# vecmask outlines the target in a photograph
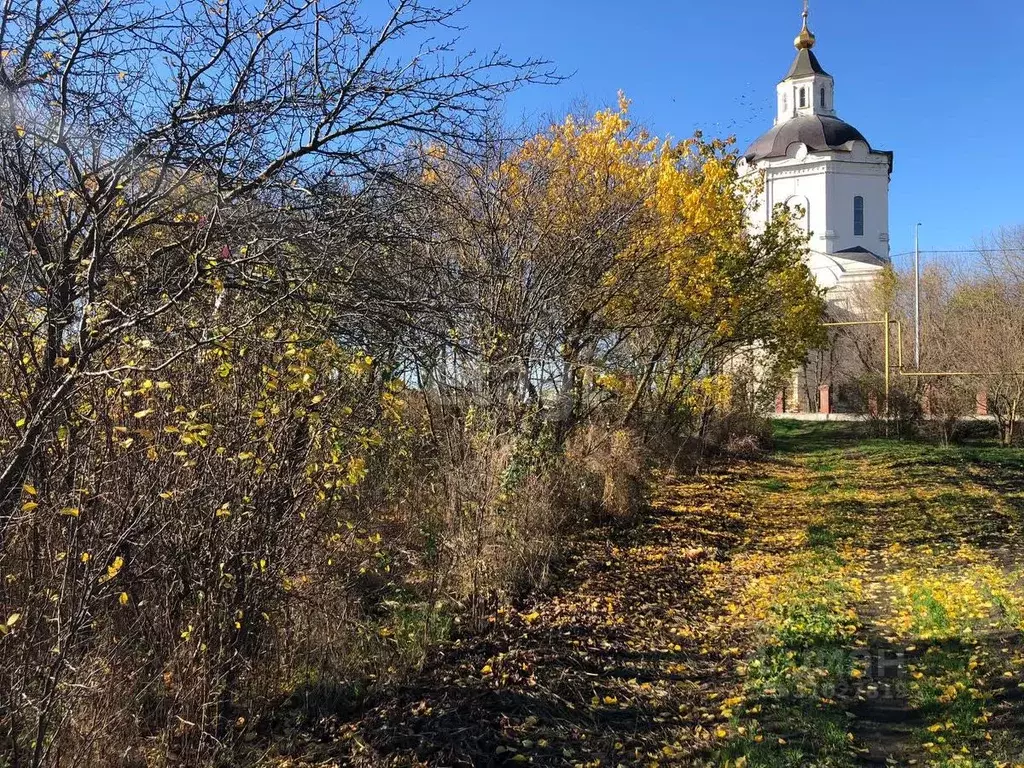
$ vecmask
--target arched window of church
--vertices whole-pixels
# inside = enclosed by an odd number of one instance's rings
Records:
[[[826,108],[826,91],[823,86],[820,90],[820,106],[822,109]]]
[[[801,88],[799,92],[799,104],[800,108],[804,108],[807,106],[806,101],[806,88]]]
[[[861,195],[854,198],[854,236],[864,236],[864,199]]]

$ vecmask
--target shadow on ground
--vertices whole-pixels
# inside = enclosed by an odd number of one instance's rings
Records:
[[[333,760],[357,766],[494,766],[527,763],[548,766],[647,764],[658,758],[698,759],[710,740],[708,710],[735,681],[734,660],[740,649],[730,647],[712,626],[702,627],[701,616],[719,613],[702,583],[747,536],[742,502],[725,478],[710,477],[669,485],[652,510],[648,521],[632,530],[599,530],[577,544],[572,566],[560,575],[557,592],[495,617],[492,629],[482,637],[465,637],[440,647],[413,682],[372,698],[360,718],[321,736],[323,743],[302,756],[308,762]]]
[[[746,698],[741,706],[760,720],[758,742],[731,710],[749,687],[743,668],[764,649],[760,631],[729,622],[727,607],[759,573],[735,568],[735,559],[752,553],[768,559],[794,549],[781,500],[814,513],[800,546],[822,552],[860,551],[866,578],[884,578],[890,566],[882,555],[892,547],[935,551],[938,574],[946,557],[972,547],[1008,573],[1020,567],[1019,525],[1024,509],[1024,455],[980,444],[958,449],[873,439],[864,424],[780,423],[773,456],[701,478],[665,481],[647,523],[632,530],[598,530],[578,543],[555,591],[498,614],[486,635],[460,637],[440,647],[410,684],[378,692],[356,716],[325,719],[325,727],[293,747],[300,764],[370,766],[670,766],[722,765],[742,754],[748,766],[807,765],[821,736],[812,729],[835,728],[838,743],[835,766],[929,764],[929,739],[952,741],[962,733],[940,719],[983,711],[989,739],[1010,743],[1024,730],[1023,679],[990,675],[979,681],[976,701],[968,692],[921,694],[917,674],[971,673],[973,659],[995,659],[1021,644],[1020,631],[979,632],[967,641],[894,635],[886,622],[886,592],[864,597],[857,632],[842,647],[841,682],[808,698],[765,689]],[[942,731],[927,730],[939,718]],[[863,676],[845,677],[856,666]]]

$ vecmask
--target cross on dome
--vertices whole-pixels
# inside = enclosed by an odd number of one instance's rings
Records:
[[[795,47],[799,50],[809,50],[815,46],[816,39],[809,29],[808,25],[809,13],[809,0],[804,0],[803,20],[803,24],[801,32],[797,37],[794,42]]]

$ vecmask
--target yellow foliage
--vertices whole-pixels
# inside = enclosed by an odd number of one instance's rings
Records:
[[[511,232],[529,220],[531,235],[516,246],[523,250],[516,254],[540,273],[579,272],[581,289],[572,298],[571,311],[598,321],[610,336],[633,334],[636,327],[651,329],[658,339],[637,341],[649,345],[632,358],[658,357],[668,348],[674,349],[675,361],[642,377],[629,365],[610,359],[595,367],[588,384],[626,402],[653,385],[689,407],[723,405],[731,394],[728,380],[713,377],[690,390],[694,360],[706,360],[710,351],[758,343],[783,366],[797,363],[818,336],[823,302],[803,259],[807,240],[783,214],[761,235],[751,235],[748,216],[753,183],[739,178],[731,140],[706,139],[700,134],[682,141],[660,138],[631,122],[629,101],[620,94],[618,105],[582,119],[570,116],[523,143],[492,170],[457,163],[444,153],[432,149],[421,156],[431,183],[445,184],[457,194],[473,195],[472,188],[458,192],[467,174],[479,185],[498,190],[509,203],[480,226],[507,226]],[[500,329],[483,329],[478,340],[485,355],[499,355],[507,340]],[[363,372],[359,360],[350,365],[353,373]],[[459,203],[469,210],[475,206],[469,199]]]
[[[119,573],[123,567],[124,561],[121,556],[117,556],[108,567],[106,573],[98,579],[100,583],[105,583],[115,578]]]

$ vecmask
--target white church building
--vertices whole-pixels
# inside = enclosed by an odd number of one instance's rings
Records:
[[[888,199],[893,153],[874,149],[858,130],[837,116],[834,78],[824,70],[813,50],[816,41],[808,26],[808,12],[805,4],[802,29],[795,41],[797,53],[786,77],[776,86],[776,117],[774,127],[751,144],[739,161],[740,175],[761,174],[764,187],[756,206],[754,225],[771,217],[777,205],[785,205],[799,213],[799,221],[809,234],[809,267],[834,308],[855,311],[856,287],[875,278],[888,262],[890,257]]]

